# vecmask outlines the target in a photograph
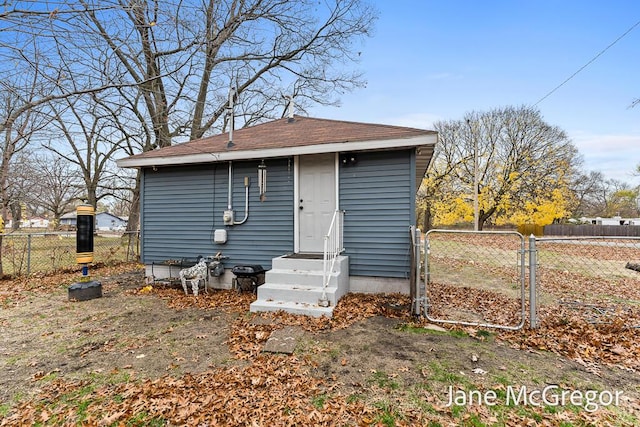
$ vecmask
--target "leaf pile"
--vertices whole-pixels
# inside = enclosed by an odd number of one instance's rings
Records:
[[[544,241],[539,245],[546,250],[560,254],[564,257],[570,258],[581,257],[593,258],[595,260],[620,261],[628,262],[626,261],[640,260],[640,245],[637,240],[607,240],[593,239],[593,241],[586,240],[582,242],[567,243],[549,242]],[[627,242],[621,244],[619,242]],[[593,243],[597,240],[596,244]]]
[[[487,423],[514,426],[530,424],[535,413],[536,425],[576,424],[581,425],[633,425],[608,408],[594,413],[567,410],[553,412],[541,407],[528,407],[528,411],[510,410],[498,414],[486,406],[471,406],[462,414],[438,405],[431,391],[423,390],[421,395],[409,397],[384,390],[373,390],[375,383],[361,389],[362,393],[386,393],[385,404],[342,394],[339,378],[314,376],[315,361],[311,355],[271,355],[262,353],[263,346],[273,331],[288,325],[295,325],[312,332],[347,328],[354,323],[372,316],[392,317],[410,321],[408,296],[398,294],[347,294],[337,305],[332,319],[307,317],[280,312],[270,313],[248,313],[249,305],[256,296],[232,291],[215,291],[195,297],[185,294],[179,289],[143,286],[141,278],[136,290],[126,292],[132,297],[156,296],[165,300],[168,307],[174,310],[193,308],[235,313],[226,343],[234,356],[243,362],[213,368],[207,372],[138,380],[132,370],[127,369],[128,378],[117,369],[108,374],[119,380],[97,382],[92,379],[73,381],[60,378],[44,382],[44,377],[33,378],[44,383],[41,389],[35,396],[16,404],[0,421],[0,426],[17,425],[187,425],[263,426],[306,425],[376,425],[426,425],[430,422],[448,425]],[[636,306],[562,300],[541,310],[542,326],[537,330],[497,331],[497,338],[520,348],[545,350],[569,357],[596,373],[599,363],[617,365],[640,373],[640,329],[629,325],[640,325],[640,312]],[[430,301],[443,309],[442,316],[451,308],[465,308],[494,323],[512,322],[514,313],[519,313],[519,303],[503,294],[486,290],[439,285],[431,288]],[[53,281],[68,279],[73,275],[46,279],[33,292],[49,292],[59,290]],[[105,285],[124,287],[131,280],[130,278],[105,280]],[[417,398],[424,407],[414,405]],[[632,413],[640,413],[636,406]]]
[[[367,318],[379,315],[408,319],[408,310],[395,310],[394,307],[407,307],[409,300],[406,295],[396,294],[348,294],[340,300],[335,309],[333,318],[322,317],[318,318],[288,313],[283,311],[259,313],[237,318],[231,326],[230,336],[227,342],[231,351],[240,359],[250,359],[256,357],[261,351],[272,332],[285,326],[298,326],[307,331],[314,332],[325,330],[344,329],[356,322]]]
[[[360,320],[379,315],[401,318],[409,315],[409,299],[407,295],[397,293],[385,294],[359,294],[349,293],[339,300],[332,318],[323,317],[317,318],[291,314],[283,311],[273,312],[265,312],[253,315],[263,317],[281,325],[297,325],[308,331],[314,331],[345,328]],[[249,311],[249,306],[255,299],[255,294],[249,293],[239,293],[234,290],[210,290],[208,294],[201,293],[196,297],[190,294],[186,296],[180,288],[153,285],[149,290],[147,286],[128,293],[134,295],[142,295],[153,293],[166,301],[168,306],[173,309],[199,308],[205,310],[220,310],[231,313],[245,313]]]
[[[499,292],[481,289],[433,283],[429,285],[428,295],[429,317],[443,320],[466,321],[474,321],[478,323],[487,323],[496,325],[515,326],[520,322],[521,304],[519,299],[511,298]],[[465,319],[464,315],[474,317]]]
[[[523,349],[532,349],[549,351],[569,358],[584,364],[596,365],[600,363],[621,366],[640,373],[640,308],[635,306],[603,302],[599,304],[560,300],[558,304],[541,308],[539,315],[542,324],[536,329],[529,329],[527,324],[523,329],[516,331],[498,330],[498,337]],[[499,325],[515,325],[520,311],[519,301],[511,299],[499,293],[484,290],[443,285],[433,285],[430,291],[430,302],[435,309],[429,316],[449,320],[463,320],[447,317],[454,308],[457,314],[462,308],[481,317],[483,321]]]
[[[547,350],[583,363],[618,365],[640,372],[640,327],[640,309],[627,306],[570,304],[560,302],[556,305],[543,307],[539,315],[542,320],[540,328],[532,330],[527,327],[515,332],[498,330],[499,338],[523,349]],[[340,300],[335,309],[333,318],[317,318],[281,312],[261,313],[238,317],[232,324],[227,344],[237,358],[247,360],[258,356],[272,332],[287,325],[299,326],[308,331],[336,330],[346,328],[358,321],[378,315],[403,319],[410,321],[408,296],[401,294],[359,294],[349,293]],[[429,313],[431,317],[452,320],[450,315],[462,312],[475,314],[484,322],[499,325],[518,325],[520,318],[520,302],[501,293],[480,289],[434,284],[429,289],[429,301],[434,310]],[[238,313],[246,313],[255,296],[250,293],[238,293],[232,290],[219,290],[195,297],[176,289],[157,289],[152,291],[166,300],[168,305],[175,309],[194,307]],[[583,305],[587,310],[575,310]]]
[[[250,319],[239,317],[232,323],[229,337],[226,343],[229,347],[230,351],[234,354],[236,358],[243,360],[251,360],[259,356],[266,342],[273,331],[284,326],[272,323],[255,322]]]
[[[27,276],[21,276],[17,278],[0,280],[0,307],[8,308],[32,294],[47,294],[61,290],[78,281],[82,278],[79,266],[77,271],[69,270],[64,270],[53,273],[38,273]],[[136,275],[142,277],[142,266],[136,263],[123,263],[115,265],[106,265],[100,264],[91,266],[89,271],[90,277],[98,280],[106,279],[102,284],[105,290],[112,286],[121,285],[116,281],[108,279],[109,278],[134,271]],[[136,280],[136,286],[140,283]]]
[[[240,313],[248,311],[250,303],[255,300],[255,295],[251,293],[239,293],[234,290],[209,290],[208,294],[202,293],[195,297],[191,294],[185,295],[181,288],[179,289],[168,287],[154,287],[153,292],[166,301],[168,306],[173,309],[197,308],[207,310],[219,310],[230,313]]]
[[[638,279],[628,278],[612,278],[588,276],[573,272],[539,268],[538,273],[541,282],[540,293],[553,295],[560,299],[568,297],[566,295],[572,295],[583,300],[591,299],[595,300],[602,299],[605,295],[611,299],[633,301],[640,302],[640,274],[638,274]]]
[[[542,322],[539,328],[510,332],[505,331],[500,333],[500,338],[524,349],[535,349],[549,351],[572,359],[596,371],[599,363],[620,366],[636,372],[640,372],[640,309],[635,309],[601,305],[574,303],[542,308],[541,313]]]
[[[135,420],[137,415],[146,414],[147,420],[164,420],[173,425],[222,425],[227,426],[266,425],[334,425],[355,424],[372,411],[360,402],[347,402],[345,398],[337,394],[326,400],[316,398],[329,391],[322,381],[309,375],[306,364],[294,357],[270,356],[256,358],[252,364],[242,369],[235,367],[223,368],[196,375],[187,374],[179,378],[167,376],[151,380],[103,386],[94,389],[86,382],[53,381],[41,393],[38,400],[20,404],[12,415],[1,421],[0,425],[34,425],[42,422],[90,425],[133,425],[125,421]],[[77,411],[79,406],[84,408],[84,412]]]
[[[261,313],[260,316],[282,325],[294,325],[299,326],[308,331],[334,330],[347,328],[356,322],[375,316],[384,316],[394,318],[408,318],[410,301],[408,296],[396,293],[384,294],[364,294],[348,293],[338,302],[334,310],[332,318],[323,317],[317,318],[292,314],[281,311],[270,313]]]

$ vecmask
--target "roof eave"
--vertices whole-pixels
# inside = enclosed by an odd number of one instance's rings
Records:
[[[132,157],[120,159],[116,162],[119,167],[128,168],[168,166],[203,163],[283,157],[297,155],[316,154],[336,152],[377,150],[383,149],[406,148],[422,146],[434,146],[437,141],[437,132],[405,138],[378,140],[341,142],[266,149],[229,151],[210,153],[201,153],[173,156],[145,157],[138,158]]]

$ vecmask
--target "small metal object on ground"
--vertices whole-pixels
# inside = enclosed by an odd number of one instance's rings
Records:
[[[85,282],[78,282],[71,285],[68,289],[68,297],[69,301],[83,301],[92,299],[102,297],[102,287],[101,282],[95,281],[89,281]]]

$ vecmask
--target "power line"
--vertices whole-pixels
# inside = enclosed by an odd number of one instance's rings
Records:
[[[589,61],[566,79],[561,83],[550,91],[535,103],[534,106],[536,106],[543,101],[568,82],[588,66],[595,61],[608,50],[612,47],[619,41],[640,25],[640,20],[633,25],[626,31],[606,47],[595,56]]]

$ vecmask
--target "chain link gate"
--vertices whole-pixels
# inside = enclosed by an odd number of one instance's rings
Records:
[[[516,330],[524,326],[526,318],[526,258],[525,239],[520,233],[509,231],[489,231],[431,230],[424,235],[424,280],[416,293],[416,312],[423,314],[429,321],[479,327],[486,327]]]

